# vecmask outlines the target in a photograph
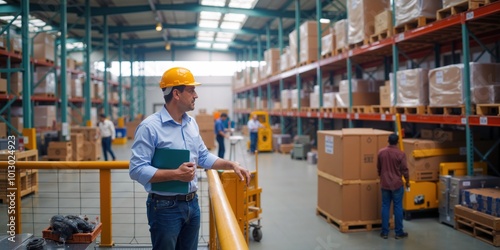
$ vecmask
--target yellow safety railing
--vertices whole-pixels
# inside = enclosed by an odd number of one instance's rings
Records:
[[[25,169],[76,170],[99,170],[100,194],[100,215],[102,226],[100,246],[109,247],[114,246],[112,235],[111,170],[124,169],[129,169],[129,161],[110,161],[106,162],[100,161],[84,161],[80,162],[66,161],[18,161],[15,165],[16,170],[15,181],[17,183],[16,187],[19,187],[20,179],[20,170]],[[209,190],[210,202],[213,209],[214,216],[210,215],[210,229],[214,223],[217,229],[217,232],[210,230],[210,249],[215,249],[211,246],[216,246],[218,240],[222,249],[249,249],[239,228],[226,196],[218,175],[212,169],[207,172],[209,183]],[[15,220],[16,224],[15,233],[18,234],[22,233],[21,212],[21,200],[20,193],[16,191],[16,202],[15,213],[16,215]],[[0,169],[7,169],[9,165],[7,161],[0,161]]]
[[[207,176],[209,183],[209,196],[211,204],[210,207],[210,217],[211,221],[215,221],[215,223],[210,223],[210,242],[217,242],[216,237],[220,243],[220,249],[227,250],[233,250],[248,249],[248,246],[234,214],[225,192],[223,186],[217,173],[215,170],[207,170]],[[215,244],[210,244],[210,249],[218,249]]]

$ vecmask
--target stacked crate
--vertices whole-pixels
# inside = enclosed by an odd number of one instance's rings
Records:
[[[72,160],[75,161],[82,161],[84,158],[84,149],[83,151],[84,143],[84,135],[81,133],[71,133],[72,154]]]
[[[379,93],[378,93],[380,86],[385,83],[382,81],[376,81],[357,79],[351,79],[352,103],[353,106],[364,105],[375,105],[379,104]],[[336,107],[349,107],[350,100],[349,93],[349,85],[348,80],[341,80],[339,86],[339,91],[336,95]]]
[[[21,198],[29,194],[38,192],[38,170],[34,169],[17,169],[15,173],[20,179],[20,187],[17,187],[17,191]],[[18,162],[25,161],[38,161],[38,150],[15,151],[12,155],[10,150],[0,150],[0,161],[10,161],[14,159]],[[2,168],[0,171],[0,201],[5,204],[9,203],[8,202],[8,197],[9,193],[8,188],[12,188],[14,186],[8,186],[9,180],[8,172],[7,168]]]
[[[33,40],[33,58],[40,60],[46,60],[54,62],[55,60],[55,48],[54,50],[55,42],[55,38],[53,34],[47,33],[40,33],[36,34]]]
[[[214,149],[215,147],[215,130],[214,118],[212,115],[205,113],[200,112],[198,115],[196,115],[195,119],[198,124],[200,135],[202,138],[205,145],[208,149]]]
[[[380,226],[381,220],[381,197],[377,167],[377,159],[378,151],[387,145],[387,137],[393,132],[371,129],[343,129],[330,131],[318,131],[318,213],[326,217],[339,228],[341,232],[349,232],[355,230],[370,230]]]
[[[34,106],[34,111],[33,109],[34,117],[34,127],[37,128],[52,128],[55,123],[57,119],[56,115],[57,107],[55,106],[51,106],[47,105],[41,106]]]
[[[361,43],[367,44],[369,42],[370,36],[374,34],[375,24],[375,16],[385,10],[389,8],[389,0],[379,0],[375,1],[371,0],[351,0],[347,2],[348,22],[348,45],[355,45]]]
[[[43,67],[39,66],[34,69],[36,70],[35,71],[33,77],[33,81],[36,85],[37,84],[33,91],[33,94],[41,95],[46,96],[55,96],[56,90],[56,73],[55,73],[53,68],[51,67]]]
[[[321,38],[318,38],[318,30],[317,21],[307,21],[300,25],[299,31],[300,39],[300,50],[298,55],[297,54],[298,43],[297,36],[297,30],[292,31],[289,35],[290,55],[291,67],[297,66],[297,56],[300,57],[299,64],[309,63],[318,60],[318,40]],[[324,36],[329,33],[328,24],[323,24],[322,22],[321,27]]]
[[[51,141],[48,146],[47,153],[48,151],[47,158],[48,160],[65,161],[71,161],[73,158],[72,153],[73,151],[71,142],[61,142]]]
[[[264,59],[266,63],[265,69],[264,76],[267,77],[274,75],[280,72],[280,54],[279,49],[273,48],[269,49],[264,52]]]
[[[82,146],[83,154],[83,161],[98,161],[101,157],[102,146],[97,127],[72,127],[71,130],[74,133],[79,133],[83,134],[83,148]]]

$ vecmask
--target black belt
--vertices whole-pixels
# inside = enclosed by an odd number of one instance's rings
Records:
[[[185,195],[180,195],[166,196],[160,195],[153,193],[149,194],[152,199],[163,200],[171,200],[186,201],[190,201],[194,199],[196,195],[196,192],[192,192]]]

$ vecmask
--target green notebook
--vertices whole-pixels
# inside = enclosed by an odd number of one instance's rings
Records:
[[[151,160],[151,165],[159,169],[176,169],[183,163],[190,161],[190,154],[189,150],[179,149],[156,148],[152,161]],[[167,192],[185,194],[189,193],[189,182],[178,181],[177,180],[173,181],[160,182],[152,183],[152,190],[155,191]]]

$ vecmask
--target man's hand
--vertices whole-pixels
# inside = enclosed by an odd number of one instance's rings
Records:
[[[178,180],[185,182],[189,182],[193,180],[195,175],[196,166],[195,163],[191,162],[186,162],[179,166],[179,167],[177,170]]]
[[[240,180],[240,181],[244,181],[246,177],[246,185],[249,186],[251,178],[250,171],[242,167],[239,163],[236,162],[232,162],[234,172],[239,176]]]

